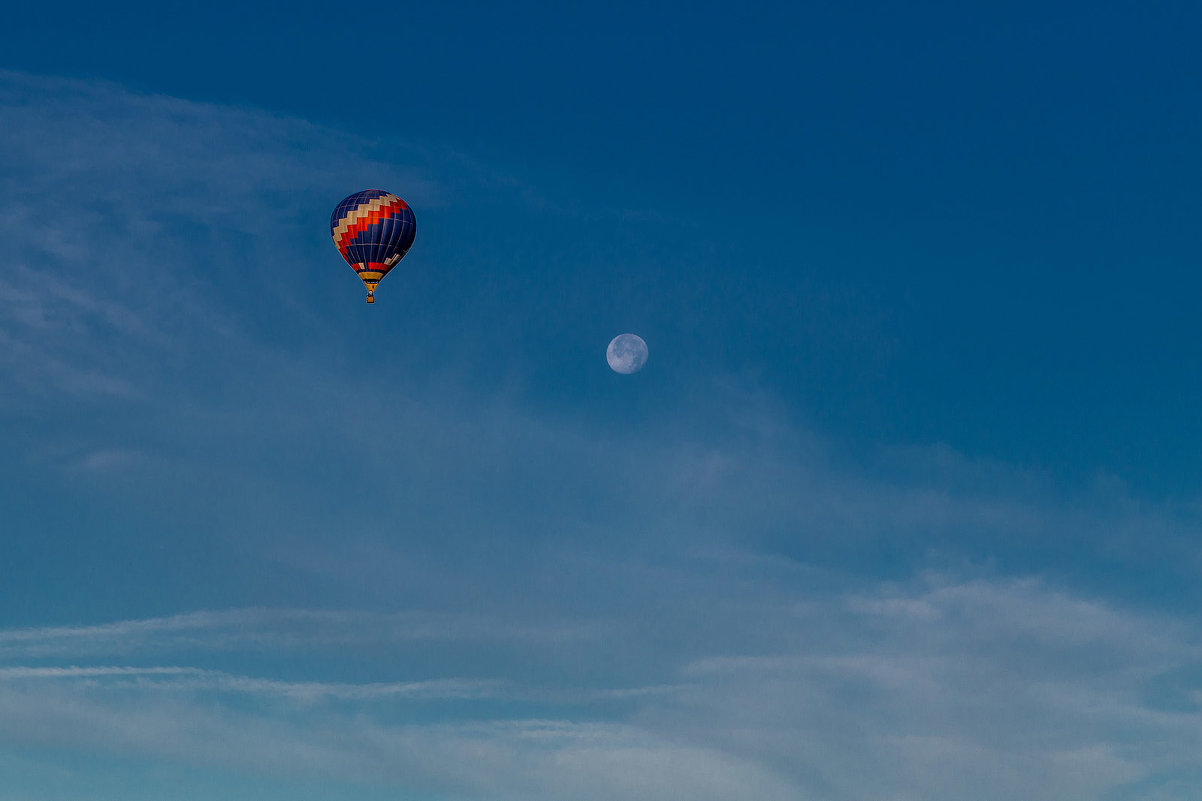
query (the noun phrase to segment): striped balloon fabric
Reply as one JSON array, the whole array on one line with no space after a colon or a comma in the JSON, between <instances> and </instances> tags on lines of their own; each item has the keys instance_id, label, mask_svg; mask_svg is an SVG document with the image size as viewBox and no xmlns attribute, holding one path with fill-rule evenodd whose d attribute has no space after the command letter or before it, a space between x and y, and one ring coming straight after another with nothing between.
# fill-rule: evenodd
<instances>
[{"instance_id":1,"label":"striped balloon fabric","mask_svg":"<svg viewBox=\"0 0 1202 801\"><path fill-rule=\"evenodd\" d=\"M363 281L368 290L367 303L374 303L374 290L381 279L402 259L413 243L416 232L416 217L404 200L388 192L372 189L352 194L338 204L331 217L331 235L338 250Z\"/></svg>"}]
</instances>

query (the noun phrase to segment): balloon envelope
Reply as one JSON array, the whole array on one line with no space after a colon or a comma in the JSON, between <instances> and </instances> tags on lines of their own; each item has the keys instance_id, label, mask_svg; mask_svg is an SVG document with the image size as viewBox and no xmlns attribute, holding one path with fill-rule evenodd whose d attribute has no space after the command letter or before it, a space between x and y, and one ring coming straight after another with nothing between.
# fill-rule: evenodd
<instances>
[{"instance_id":1,"label":"balloon envelope","mask_svg":"<svg viewBox=\"0 0 1202 801\"><path fill-rule=\"evenodd\" d=\"M380 280L401 260L412 245L416 232L416 221L413 212L404 200L383 190L371 189L352 194L338 204L331 217L331 236L341 255L356 272L368 288L368 301L373 302L374 289Z\"/></svg>"}]
</instances>

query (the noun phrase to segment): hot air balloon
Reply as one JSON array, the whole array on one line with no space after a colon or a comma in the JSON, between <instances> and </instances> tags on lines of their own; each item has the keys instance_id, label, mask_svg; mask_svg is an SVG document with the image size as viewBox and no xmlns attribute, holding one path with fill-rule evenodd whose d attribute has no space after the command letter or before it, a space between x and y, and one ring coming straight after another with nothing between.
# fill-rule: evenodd
<instances>
[{"instance_id":1,"label":"hot air balloon","mask_svg":"<svg viewBox=\"0 0 1202 801\"><path fill-rule=\"evenodd\" d=\"M378 283L405 255L413 243L416 232L416 217L403 199L382 190L372 189L358 192L347 197L338 204L331 217L331 234L336 247L367 287L367 303L374 303L374 292Z\"/></svg>"}]
</instances>

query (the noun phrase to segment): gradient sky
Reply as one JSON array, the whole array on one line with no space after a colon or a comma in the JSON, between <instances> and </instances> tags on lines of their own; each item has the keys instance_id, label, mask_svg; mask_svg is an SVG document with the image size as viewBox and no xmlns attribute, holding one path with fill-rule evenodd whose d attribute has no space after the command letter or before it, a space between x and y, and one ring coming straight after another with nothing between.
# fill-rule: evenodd
<instances>
[{"instance_id":1,"label":"gradient sky","mask_svg":"<svg viewBox=\"0 0 1202 801\"><path fill-rule=\"evenodd\" d=\"M1202 149L1201 11L1196 3L800 4L431 4L421 7L75 5L71 2L10 9L0 33L0 801L718 801L1187 800L1202 783L1202 551L1202 317ZM371 306L328 238L329 211L347 194L372 186L404 196L418 216L417 242ZM631 377L607 369L605 345L627 330L648 341L649 364Z\"/></svg>"}]
</instances>

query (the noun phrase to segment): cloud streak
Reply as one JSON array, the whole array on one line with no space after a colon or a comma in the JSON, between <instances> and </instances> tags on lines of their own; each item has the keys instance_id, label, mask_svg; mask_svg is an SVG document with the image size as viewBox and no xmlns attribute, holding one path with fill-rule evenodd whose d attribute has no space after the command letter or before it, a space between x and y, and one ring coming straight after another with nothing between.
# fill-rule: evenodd
<instances>
[{"instance_id":1,"label":"cloud streak","mask_svg":"<svg viewBox=\"0 0 1202 801\"><path fill-rule=\"evenodd\" d=\"M376 682L360 684L317 682L292 682L229 674L221 671L179 666L102 666L36 667L18 666L0 668L0 682L94 679L136 680L134 684L119 681L105 684L105 689L155 689L179 692L215 691L221 693L284 697L304 702L314 702L320 700L361 701L390 699L426 700L437 699L471 699L497 695L501 682L450 678L425 681L403 682Z\"/></svg>"},{"instance_id":2,"label":"cloud streak","mask_svg":"<svg viewBox=\"0 0 1202 801\"><path fill-rule=\"evenodd\" d=\"M0 659L91 656L125 653L156 653L189 651L298 650L370 643L402 643L420 641L478 641L499 640L534 643L559 643L595 638L602 633L595 623L522 623L476 614L413 612L379 613L361 611L249 608L217 612L208 611L87 626L61 626L0 630Z\"/></svg>"},{"instance_id":3,"label":"cloud streak","mask_svg":"<svg viewBox=\"0 0 1202 801\"><path fill-rule=\"evenodd\" d=\"M767 620L753 647L718 616L699 657L680 650L669 659L672 682L620 689L582 682L593 654L585 643L565 656L563 642L527 641L533 662L567 657L560 676L532 686L520 670L494 679L434 679L394 682L287 681L181 666L11 666L0 669L0 732L6 743L106 750L290 775L297 771L338 778L368 775L391 786L457 798L577 797L586 799L721 798L745 785L770 798L965 798L1089 799L1164 783L1196 763L1202 744L1202 714L1195 677L1202 674L1202 647L1187 620L1121 608L1028 579L959 581L932 574L921 580L832 596L802 592L714 600L711 611L728 604ZM84 629L0 632L0 642L73 639L85 652L96 632L161 631L226 625L246 612L127 622ZM460 722L406 723L368 701L407 704L457 703ZM498 716L505 704L519 699L574 708L572 717ZM262 629L287 629L297 617L324 617L324 612L291 611L284 615L255 613ZM627 620L614 637L628 648L655 634ZM311 660L339 646L314 638L304 643ZM238 705L237 697L289 701L286 707ZM198 692L227 699L207 703Z\"/></svg>"}]
</instances>

